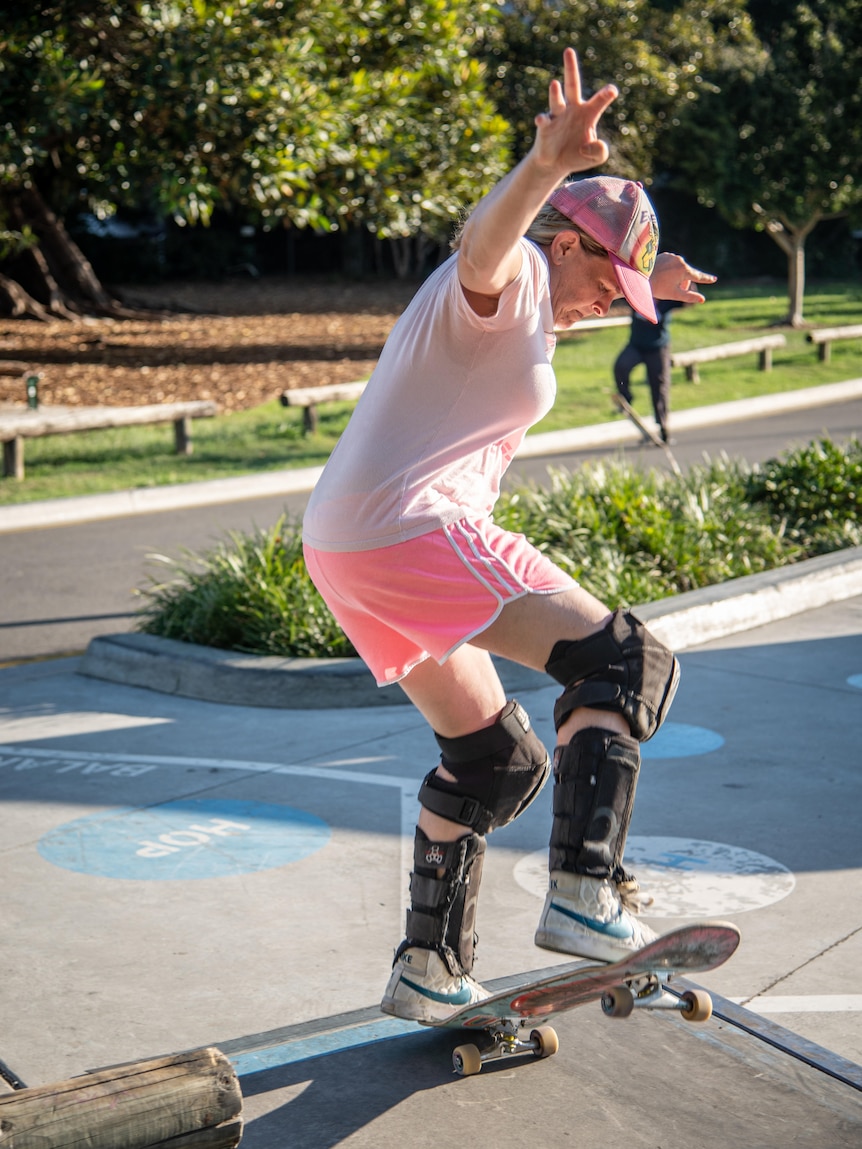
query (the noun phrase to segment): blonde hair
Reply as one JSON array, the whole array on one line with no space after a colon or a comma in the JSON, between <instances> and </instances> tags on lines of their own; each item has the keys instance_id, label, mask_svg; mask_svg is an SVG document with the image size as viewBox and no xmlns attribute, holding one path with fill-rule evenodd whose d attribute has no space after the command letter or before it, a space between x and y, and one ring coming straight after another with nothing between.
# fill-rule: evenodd
<instances>
[{"instance_id":1,"label":"blonde hair","mask_svg":"<svg viewBox=\"0 0 862 1149\"><path fill-rule=\"evenodd\" d=\"M586 252L592 255L609 255L607 249L600 244L580 227L549 203L545 203L532 222L525 233L525 237L542 246L549 246L557 234L564 231L573 231L577 233ZM457 229L450 243L450 251L457 251L460 246L463 232L469 213L465 213L457 225Z\"/></svg>"}]
</instances>

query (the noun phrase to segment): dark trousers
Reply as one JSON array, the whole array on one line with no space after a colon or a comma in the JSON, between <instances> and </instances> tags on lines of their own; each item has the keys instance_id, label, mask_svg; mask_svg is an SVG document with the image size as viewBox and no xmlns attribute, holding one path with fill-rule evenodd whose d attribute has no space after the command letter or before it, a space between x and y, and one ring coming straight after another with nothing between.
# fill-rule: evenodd
<instances>
[{"instance_id":1,"label":"dark trousers","mask_svg":"<svg viewBox=\"0 0 862 1149\"><path fill-rule=\"evenodd\" d=\"M651 393L654 412L656 421L663 430L667 430L670 399L671 375L671 352L669 343L654 350L641 350L629 344L620 353L614 365L614 378L618 392L631 404L632 398L630 387L630 377L632 370L641 363L645 364Z\"/></svg>"}]
</instances>

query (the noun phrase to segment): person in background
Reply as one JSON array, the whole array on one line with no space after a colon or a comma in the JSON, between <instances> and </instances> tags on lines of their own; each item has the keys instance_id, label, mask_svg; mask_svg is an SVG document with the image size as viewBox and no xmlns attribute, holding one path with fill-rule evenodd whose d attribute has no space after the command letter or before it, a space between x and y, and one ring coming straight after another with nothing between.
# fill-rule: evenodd
<instances>
[{"instance_id":1,"label":"person in background","mask_svg":"<svg viewBox=\"0 0 862 1149\"><path fill-rule=\"evenodd\" d=\"M684 306L680 300L656 300L657 322L653 323L634 313L632 317L629 341L617 357L613 371L617 391L628 403L632 404L630 381L631 372L641 363L645 363L655 418L662 440L669 445L671 441L669 424L671 377L671 354L669 325L672 310Z\"/></svg>"}]
</instances>

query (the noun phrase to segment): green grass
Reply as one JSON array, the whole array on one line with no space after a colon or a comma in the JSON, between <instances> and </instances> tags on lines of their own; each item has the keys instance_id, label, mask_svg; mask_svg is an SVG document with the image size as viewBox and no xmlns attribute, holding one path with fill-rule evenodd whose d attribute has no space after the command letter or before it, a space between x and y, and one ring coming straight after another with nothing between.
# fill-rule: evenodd
<instances>
[{"instance_id":1,"label":"green grass","mask_svg":"<svg viewBox=\"0 0 862 1149\"><path fill-rule=\"evenodd\" d=\"M194 455L182 458L173 453L173 428L169 425L88 432L25 441L25 481L0 480L0 505L238 476L286 468L318 466L325 462L352 412L352 404L328 404L321 407L318 430L313 436L302 436L302 411L285 409L275 400L254 409L193 422ZM862 340L834 344L830 363L820 364L815 348L805 342L804 332L781 328L787 339L787 349L774 352L772 372L759 372L755 355L703 365L699 384L687 382L681 369L674 372L672 409L677 411L743 398L789 391L862 376ZM611 401L611 367L627 336L625 327L560 338L554 361L559 390L555 407L534 430L540 432L594 424L622 418ZM673 345L679 350L748 338L771 329L786 311L786 299L780 286L708 287L709 304L676 312L672 321ZM805 302L806 321L820 327L862 321L862 282L810 285ZM642 368L633 377L635 406L642 414L652 413Z\"/></svg>"},{"instance_id":2,"label":"green grass","mask_svg":"<svg viewBox=\"0 0 862 1149\"><path fill-rule=\"evenodd\" d=\"M701 365L699 383L687 382L682 368L673 371L671 409L679 411L745 398L779 393L862 377L862 340L834 343L830 363L820 363L816 348L805 341L805 331L773 326L786 309L786 298L772 287L707 288L708 304L674 312L671 324L672 346L677 351L752 338L765 333L784 333L788 346L773 352L773 370L760 372L756 353ZM534 430L541 432L602 422L621 417L611 400L613 362L626 340L626 327L566 336L559 340L554 362L559 394L554 408ZM811 326L828 327L862 322L862 284L845 284L814 287L806 296L805 317ZM632 377L635 408L641 413L651 415L652 409L644 368L639 368Z\"/></svg>"}]
</instances>

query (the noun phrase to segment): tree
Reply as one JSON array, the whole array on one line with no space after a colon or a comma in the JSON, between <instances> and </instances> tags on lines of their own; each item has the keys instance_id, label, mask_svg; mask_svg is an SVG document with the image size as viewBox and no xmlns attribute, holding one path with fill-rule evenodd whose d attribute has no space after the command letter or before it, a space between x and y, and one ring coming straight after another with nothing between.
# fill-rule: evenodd
<instances>
[{"instance_id":1,"label":"tree","mask_svg":"<svg viewBox=\"0 0 862 1149\"><path fill-rule=\"evenodd\" d=\"M669 142L673 165L686 186L694 186L702 203L715 206L733 226L763 229L787 255L789 308L785 321L794 327L804 324L805 242L819 222L860 210L862 193L862 0L816 0L777 7L762 0L754 6L763 38L757 48L728 54L709 78L709 89L695 106L685 109Z\"/></svg>"},{"instance_id":2,"label":"tree","mask_svg":"<svg viewBox=\"0 0 862 1149\"><path fill-rule=\"evenodd\" d=\"M146 206L194 222L206 222L216 201L251 199L263 204L307 197L310 175L317 163L326 122L319 116L314 131L300 125L288 133L283 109L288 78L296 117L312 86L300 68L305 44L292 55L279 38L280 5L243 2L221 7L204 1L159 6L131 0L101 0L84 6L68 0L7 18L0 67L0 111L5 130L0 149L0 222L5 228L5 252L0 288L13 314L66 316L85 310L118 315L123 309L109 296L62 225L65 213L82 202L105 214L122 205Z\"/></svg>"},{"instance_id":3,"label":"tree","mask_svg":"<svg viewBox=\"0 0 862 1149\"><path fill-rule=\"evenodd\" d=\"M180 0L158 4L136 0L60 1L7 19L0 54L0 121L6 129L0 144L0 306L15 314L70 315L83 310L121 313L63 227L65 213L85 203L102 215L124 206L145 207L191 224L207 224L215 205L234 205L255 221L287 220L294 226L328 228L359 224L385 236L408 238L426 230L439 237L459 207L505 170L507 126L484 94L483 68L468 55L478 27L493 7L480 2L431 0L406 5L398 0Z\"/></svg>"},{"instance_id":4,"label":"tree","mask_svg":"<svg viewBox=\"0 0 862 1149\"><path fill-rule=\"evenodd\" d=\"M298 10L295 36L301 26L317 39L323 62L320 74L322 96L339 110L339 128L315 176L314 186L320 209L333 227L366 229L392 243L396 269L404 274L417 269L426 247L446 241L459 214L501 178L511 163L510 129L487 94L486 68L476 57L477 47L495 26L496 5L480 0L429 0L407 4L400 0L311 0Z\"/></svg>"},{"instance_id":5,"label":"tree","mask_svg":"<svg viewBox=\"0 0 862 1149\"><path fill-rule=\"evenodd\" d=\"M621 94L602 119L602 130L611 147L612 172L648 183L662 160L658 143L681 106L697 100L705 71L713 69L731 44L748 42L753 36L743 0L578 0L513 0L502 6L500 34L488 41L484 52L494 79L490 91L503 115L514 124L516 157L522 155L533 141L533 117L546 103L549 80L559 76L563 49L572 45L578 53L584 83L595 88L612 81Z\"/></svg>"}]
</instances>

